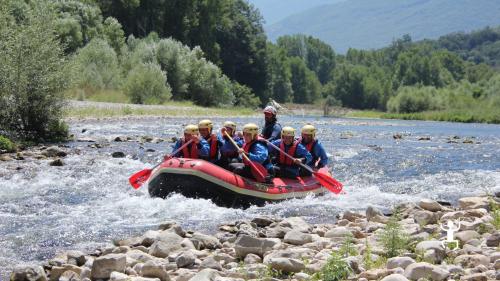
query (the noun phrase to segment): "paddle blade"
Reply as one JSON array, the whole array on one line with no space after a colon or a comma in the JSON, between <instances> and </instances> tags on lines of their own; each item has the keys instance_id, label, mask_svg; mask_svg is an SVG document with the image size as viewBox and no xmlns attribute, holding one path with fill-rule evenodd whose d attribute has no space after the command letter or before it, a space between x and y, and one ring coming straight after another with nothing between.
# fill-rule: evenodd
<instances>
[{"instance_id":1,"label":"paddle blade","mask_svg":"<svg viewBox=\"0 0 500 281\"><path fill-rule=\"evenodd\" d=\"M259 182L265 182L268 174L267 169L261 164L257 162L255 162L249 161L251 172L255 179Z\"/></svg>"},{"instance_id":2,"label":"paddle blade","mask_svg":"<svg viewBox=\"0 0 500 281\"><path fill-rule=\"evenodd\" d=\"M339 182L333 178L325 174L324 174L317 172L313 172L313 174L320 184L332 192L338 194L342 191L343 185Z\"/></svg>"},{"instance_id":3,"label":"paddle blade","mask_svg":"<svg viewBox=\"0 0 500 281\"><path fill-rule=\"evenodd\" d=\"M129 178L129 182L132 186L134 189L138 189L142 184L148 180L152 172L152 169L145 169L136 173Z\"/></svg>"}]
</instances>

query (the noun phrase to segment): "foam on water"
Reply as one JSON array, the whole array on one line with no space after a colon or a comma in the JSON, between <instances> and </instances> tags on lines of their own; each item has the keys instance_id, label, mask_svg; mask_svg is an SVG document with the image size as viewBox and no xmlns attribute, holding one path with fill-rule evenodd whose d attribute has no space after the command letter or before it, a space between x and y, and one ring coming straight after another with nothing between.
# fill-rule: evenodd
<instances>
[{"instance_id":1,"label":"foam on water","mask_svg":"<svg viewBox=\"0 0 500 281\"><path fill-rule=\"evenodd\" d=\"M47 160L32 161L18 172L7 164L0 163L0 280L6 279L13 266L26 263L37 263L52 257L59 252L70 249L91 250L117 239L138 235L168 220L177 220L185 229L214 233L221 223L252 218L259 215L285 217L301 215L313 223L333 222L337 214L346 210L363 210L370 204L387 211L396 204L404 202L415 202L424 197L453 202L461 197L500 190L500 126L452 124L394 121L365 121L307 118L291 121L297 127L306 122L311 122L320 127L322 142L332 156L334 176L344 183L346 193L341 195L327 194L321 197L310 197L241 210L221 208L206 200L188 198L175 194L165 199L150 198L145 187L135 190L128 185L128 177L135 172L154 164L164 152L170 150L170 144L115 143L101 149L88 148L86 143L73 143L70 148L81 150L81 155L71 154L64 159L64 167L50 167ZM111 139L118 135L148 135L169 138L181 131L182 124L197 121L181 119L167 121L155 120L134 122L98 121L72 124L72 132L78 136ZM449 144L445 141L451 135L460 133L467 136L477 136L478 145ZM108 157L112 151L123 151L133 157L115 159ZM420 142L413 135L423 134L432 136L432 141ZM395 141L391 136L397 132L407 132L403 140ZM154 148L157 152L144 154L144 148ZM339 139L340 135L348 135L349 139ZM239 125L248 119L237 119ZM217 124L223 119L214 119Z\"/></svg>"}]
</instances>

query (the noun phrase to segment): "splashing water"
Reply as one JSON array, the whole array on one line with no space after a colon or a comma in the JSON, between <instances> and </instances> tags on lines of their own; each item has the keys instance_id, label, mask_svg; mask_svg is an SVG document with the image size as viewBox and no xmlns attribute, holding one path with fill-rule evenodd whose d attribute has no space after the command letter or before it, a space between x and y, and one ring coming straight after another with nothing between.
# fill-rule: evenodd
<instances>
[{"instance_id":1,"label":"splashing water","mask_svg":"<svg viewBox=\"0 0 500 281\"><path fill-rule=\"evenodd\" d=\"M88 143L76 142L68 144L72 153L64 159L64 167L50 167L47 160L32 160L16 163L0 162L0 280L6 279L14 265L39 263L69 249L90 250L116 239L138 235L149 229L154 229L165 220L177 220L184 228L214 233L220 223L266 215L282 217L303 216L311 223L333 222L336 215L345 210L362 210L371 205L388 210L397 203L412 202L425 198L455 202L459 197L500 191L500 125L442 123L433 122L336 119L302 117L298 118L284 117L279 122L299 128L304 124L312 122L319 130L318 136L331 156L333 175L345 185L346 194L298 199L241 210L218 207L208 200L187 198L176 194L166 199L150 198L145 187L135 191L128 184L128 177L135 172L155 164L163 154L169 152L171 144L163 143L112 142L99 149L89 148ZM71 124L71 130L77 138L88 137L99 140L113 139L117 136L153 136L168 138L180 135L183 124L197 122L192 119L152 118L147 119L100 121L85 121ZM116 159L109 156L113 151L124 151L129 157ZM255 118L236 118L239 127L248 121L256 121ZM449 138L456 135L458 143L449 143ZM475 144L463 144L465 138L474 140ZM404 136L399 140L392 139L396 132ZM430 141L417 141L422 136L430 136ZM220 124L225 120L216 118L213 123ZM24 168L18 171L13 167L19 165ZM156 152L145 152L152 148Z\"/></svg>"}]
</instances>

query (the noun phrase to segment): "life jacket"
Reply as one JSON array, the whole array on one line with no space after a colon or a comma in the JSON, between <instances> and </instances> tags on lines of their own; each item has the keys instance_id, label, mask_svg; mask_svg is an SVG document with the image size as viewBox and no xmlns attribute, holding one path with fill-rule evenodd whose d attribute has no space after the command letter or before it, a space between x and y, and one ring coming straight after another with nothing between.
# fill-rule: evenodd
<instances>
[{"instance_id":1,"label":"life jacket","mask_svg":"<svg viewBox=\"0 0 500 281\"><path fill-rule=\"evenodd\" d=\"M183 157L186 158L198 159L198 148L195 142L193 141L190 145L186 146L182 149ZM182 142L181 145L182 145L186 142L184 138L182 138ZM188 148L189 146L189 150Z\"/></svg>"},{"instance_id":2,"label":"life jacket","mask_svg":"<svg viewBox=\"0 0 500 281\"><path fill-rule=\"evenodd\" d=\"M274 121L266 124L265 125L262 131L262 137L266 139L269 139L271 136L274 130L274 126L277 125L281 126L275 119ZM281 136L281 132L278 136L279 139Z\"/></svg>"},{"instance_id":3,"label":"life jacket","mask_svg":"<svg viewBox=\"0 0 500 281\"><path fill-rule=\"evenodd\" d=\"M285 151L285 146L284 141L281 141L280 146L279 159L279 163L283 165L291 166L294 165L293 160L286 156L285 155L283 152ZM294 141L287 153L288 154L293 157L295 157L295 153L298 145L300 142L298 141Z\"/></svg>"},{"instance_id":4,"label":"life jacket","mask_svg":"<svg viewBox=\"0 0 500 281\"><path fill-rule=\"evenodd\" d=\"M217 150L218 142L217 137L215 134L211 134L211 136L207 139L207 143L208 141L210 145L209 158L210 159L216 159L217 155Z\"/></svg>"},{"instance_id":5,"label":"life jacket","mask_svg":"<svg viewBox=\"0 0 500 281\"><path fill-rule=\"evenodd\" d=\"M317 140L314 140L308 143L309 144L304 144L302 142L302 138L299 138L299 142L303 144L309 152L312 154L315 144L316 146Z\"/></svg>"},{"instance_id":6,"label":"life jacket","mask_svg":"<svg viewBox=\"0 0 500 281\"><path fill-rule=\"evenodd\" d=\"M256 140L252 140L250 143L246 143L246 141L243 145L244 152L248 154L255 144L260 143L267 147L267 143L264 139L259 136ZM270 163L269 157L261 164L264 165L264 166Z\"/></svg>"}]
</instances>

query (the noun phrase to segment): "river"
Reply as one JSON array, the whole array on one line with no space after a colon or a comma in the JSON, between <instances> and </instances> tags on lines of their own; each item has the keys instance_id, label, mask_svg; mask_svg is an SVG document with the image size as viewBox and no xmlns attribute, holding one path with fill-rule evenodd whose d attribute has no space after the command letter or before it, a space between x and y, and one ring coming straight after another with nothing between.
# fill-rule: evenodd
<instances>
[{"instance_id":1,"label":"river","mask_svg":"<svg viewBox=\"0 0 500 281\"><path fill-rule=\"evenodd\" d=\"M149 229L153 229L166 220L176 220L186 229L215 233L218 225L226 221L248 219L260 215L281 216L304 216L307 221L317 223L334 221L337 214L345 210L363 210L370 204L388 212L396 204L404 202L416 202L423 197L453 203L460 197L500 191L500 125L412 121L322 118L316 117L281 117L280 122L299 129L304 123L312 123L319 129L318 135L330 155L333 176L345 184L345 194L302 199L241 210L218 207L208 200L192 199L174 195L166 199L150 198L145 187L135 191L128 184L128 177L135 172L156 163L163 154L170 151L171 143L107 142L118 136L154 136L168 139L181 134L183 125L198 121L190 118L151 118L108 120L70 121L70 131L78 138L93 138L104 148L91 148L87 142L71 142L66 144L71 153L63 159L65 165L61 167L48 166L49 160L33 160L0 162L0 280L7 280L9 272L17 264L39 264L61 252L71 249L90 251L115 239L138 235ZM239 128L248 121L261 123L260 118L236 118ZM127 158L111 158L110 153L121 150L127 154ZM214 118L214 124L220 124L226 119ZM395 139L394 134L400 134L403 138ZM21 166L22 170L16 170L14 166ZM418 140L427 137L431 140Z\"/></svg>"}]
</instances>

